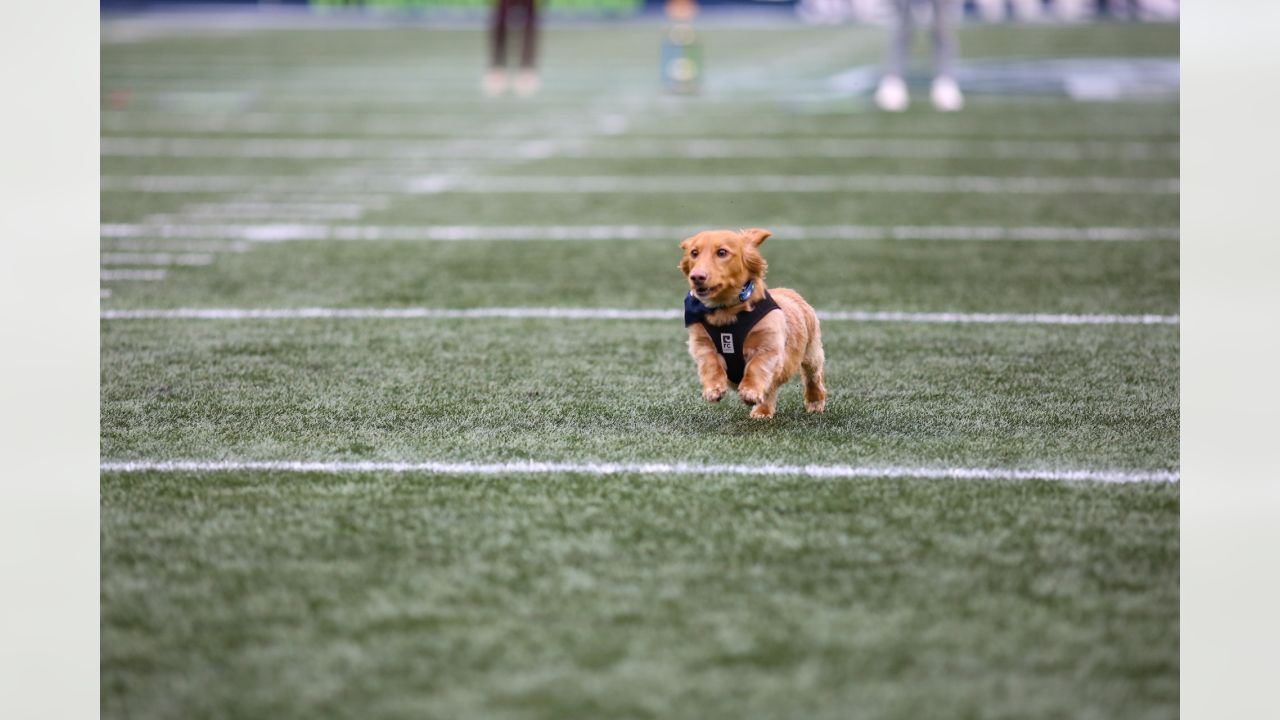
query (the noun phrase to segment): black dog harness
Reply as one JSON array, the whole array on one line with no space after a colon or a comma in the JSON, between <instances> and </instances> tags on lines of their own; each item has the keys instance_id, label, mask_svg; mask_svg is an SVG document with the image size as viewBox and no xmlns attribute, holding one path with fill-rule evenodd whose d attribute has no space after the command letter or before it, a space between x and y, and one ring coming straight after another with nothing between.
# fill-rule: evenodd
<instances>
[{"instance_id":1,"label":"black dog harness","mask_svg":"<svg viewBox=\"0 0 1280 720\"><path fill-rule=\"evenodd\" d=\"M746 338L755 325L770 312L780 309L766 289L763 299L748 312L739 312L732 324L718 326L710 324L706 319L706 314L717 309L703 304L690 292L685 299L685 327L699 323L706 329L718 353L724 358L727 377L735 385L741 382L744 374L746 361L743 353ZM750 297L751 284L744 288L743 296Z\"/></svg>"}]
</instances>

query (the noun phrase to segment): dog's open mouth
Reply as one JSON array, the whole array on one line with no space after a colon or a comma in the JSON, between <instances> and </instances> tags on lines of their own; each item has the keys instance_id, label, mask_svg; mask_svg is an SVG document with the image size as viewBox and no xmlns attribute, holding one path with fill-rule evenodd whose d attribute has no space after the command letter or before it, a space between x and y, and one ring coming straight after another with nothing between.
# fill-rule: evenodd
<instances>
[{"instance_id":1,"label":"dog's open mouth","mask_svg":"<svg viewBox=\"0 0 1280 720\"><path fill-rule=\"evenodd\" d=\"M703 298L709 297L711 295L719 288L719 285L715 286L711 286L699 288L695 288L694 292L698 297Z\"/></svg>"}]
</instances>

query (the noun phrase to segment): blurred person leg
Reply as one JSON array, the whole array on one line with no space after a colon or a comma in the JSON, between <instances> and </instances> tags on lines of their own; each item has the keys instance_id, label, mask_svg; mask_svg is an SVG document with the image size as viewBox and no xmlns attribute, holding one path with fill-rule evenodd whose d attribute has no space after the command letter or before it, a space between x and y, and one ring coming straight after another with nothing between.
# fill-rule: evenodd
<instances>
[{"instance_id":1,"label":"blurred person leg","mask_svg":"<svg viewBox=\"0 0 1280 720\"><path fill-rule=\"evenodd\" d=\"M933 20L932 32L935 74L931 92L931 100L937 110L949 112L961 110L964 102L963 96L954 78L954 63L956 52L956 42L954 25L957 6L952 0L933 0Z\"/></svg>"},{"instance_id":2,"label":"blurred person leg","mask_svg":"<svg viewBox=\"0 0 1280 720\"><path fill-rule=\"evenodd\" d=\"M1042 0L1011 0L1011 8L1015 17L1018 21L1037 21L1041 20L1045 12Z\"/></svg>"},{"instance_id":3,"label":"blurred person leg","mask_svg":"<svg viewBox=\"0 0 1280 720\"><path fill-rule=\"evenodd\" d=\"M911 6L912 0L892 0L896 15L890 43L887 72L881 80L875 94L875 101L883 111L898 112L905 110L910 102L904 79L914 32L914 23Z\"/></svg>"},{"instance_id":4,"label":"blurred person leg","mask_svg":"<svg viewBox=\"0 0 1280 720\"><path fill-rule=\"evenodd\" d=\"M1003 22L1006 18L1006 5L1005 0L974 0L974 5L979 17L985 22ZM1091 2L1096 0L1087 0Z\"/></svg>"},{"instance_id":5,"label":"blurred person leg","mask_svg":"<svg viewBox=\"0 0 1280 720\"><path fill-rule=\"evenodd\" d=\"M507 29L512 0L496 0L490 24L490 62L489 67L482 81L482 90L485 95L491 97L500 95L507 90L506 61Z\"/></svg>"},{"instance_id":6,"label":"blurred person leg","mask_svg":"<svg viewBox=\"0 0 1280 720\"><path fill-rule=\"evenodd\" d=\"M541 85L536 67L537 44L538 38L538 19L537 0L507 0L522 8L523 24L522 45L520 69L516 77L515 86L517 94L527 97L536 93Z\"/></svg>"},{"instance_id":7,"label":"blurred person leg","mask_svg":"<svg viewBox=\"0 0 1280 720\"><path fill-rule=\"evenodd\" d=\"M1053 14L1058 19L1068 21L1079 21L1089 18L1096 9L1097 3L1093 0L1054 0L1052 7Z\"/></svg>"},{"instance_id":8,"label":"blurred person leg","mask_svg":"<svg viewBox=\"0 0 1280 720\"><path fill-rule=\"evenodd\" d=\"M1178 19L1180 10L1179 0L1143 0L1136 4L1135 11L1139 20L1147 21L1172 21Z\"/></svg>"}]
</instances>

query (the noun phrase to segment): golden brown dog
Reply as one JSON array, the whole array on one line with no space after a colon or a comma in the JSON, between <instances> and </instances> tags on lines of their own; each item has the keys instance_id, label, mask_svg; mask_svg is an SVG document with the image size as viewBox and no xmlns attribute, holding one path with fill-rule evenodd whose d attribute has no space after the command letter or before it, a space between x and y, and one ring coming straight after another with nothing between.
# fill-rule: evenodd
<instances>
[{"instance_id":1,"label":"golden brown dog","mask_svg":"<svg viewBox=\"0 0 1280 720\"><path fill-rule=\"evenodd\" d=\"M718 403L732 385L743 401L752 407L751 418L769 418L774 415L779 388L799 371L803 372L805 407L808 412L821 412L825 409L824 358L818 319L812 307L795 291L782 288L767 290L764 280L767 265L758 248L772 233L761 228L737 231L713 230L701 232L681 242L684 255L679 266L691 287L691 296L685 301L689 351L696 361L705 401ZM758 317L739 348L734 347L733 327L740 319L746 322ZM727 372L738 362L745 362L740 381L734 384Z\"/></svg>"}]
</instances>

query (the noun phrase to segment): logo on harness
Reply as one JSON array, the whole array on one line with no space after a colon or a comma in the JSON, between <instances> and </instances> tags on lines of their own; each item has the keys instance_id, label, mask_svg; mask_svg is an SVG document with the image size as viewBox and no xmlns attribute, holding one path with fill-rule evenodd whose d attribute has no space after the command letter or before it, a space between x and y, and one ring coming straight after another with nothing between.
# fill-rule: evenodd
<instances>
[{"instance_id":1,"label":"logo on harness","mask_svg":"<svg viewBox=\"0 0 1280 720\"><path fill-rule=\"evenodd\" d=\"M732 333L720 333L721 345L721 352L731 354L735 352L734 345L734 339Z\"/></svg>"}]
</instances>

